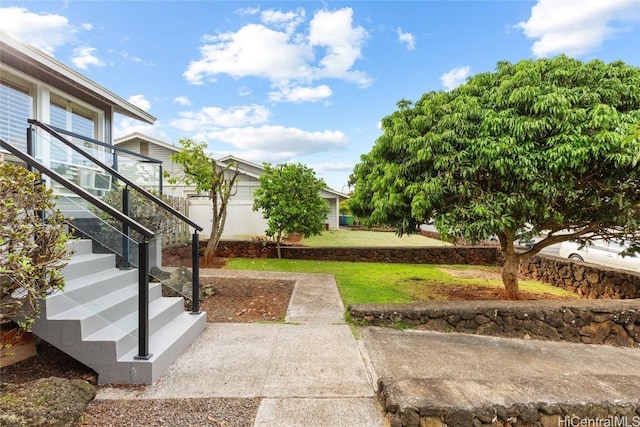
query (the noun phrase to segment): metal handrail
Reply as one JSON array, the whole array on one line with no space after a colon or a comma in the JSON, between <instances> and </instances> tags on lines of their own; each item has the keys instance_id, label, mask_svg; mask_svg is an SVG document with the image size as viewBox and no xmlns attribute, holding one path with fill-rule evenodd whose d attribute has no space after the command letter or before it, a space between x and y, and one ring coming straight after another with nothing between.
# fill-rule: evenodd
<instances>
[{"instance_id":1,"label":"metal handrail","mask_svg":"<svg viewBox=\"0 0 640 427\"><path fill-rule=\"evenodd\" d=\"M149 360L153 355L149 352L149 245L148 239L155 237L155 233L89 193L79 186L63 177L39 162L30 155L22 152L0 138L0 146L4 148L31 167L48 176L61 185L104 211L144 236L143 241L138 243L138 349L138 353L133 359Z\"/></svg>"},{"instance_id":2,"label":"metal handrail","mask_svg":"<svg viewBox=\"0 0 640 427\"><path fill-rule=\"evenodd\" d=\"M93 144L118 151L137 157L144 159L145 162L160 164L162 164L162 161L124 148L109 144L101 141L77 134L73 132L54 126L48 125L51 129L61 134L67 135L76 138L82 139ZM33 119L34 124L40 123Z\"/></svg>"},{"instance_id":3,"label":"metal handrail","mask_svg":"<svg viewBox=\"0 0 640 427\"><path fill-rule=\"evenodd\" d=\"M202 231L203 228L181 213L163 201L146 190L140 187L114 169L94 157L61 136L51 127L34 119L29 119L27 123L38 126L81 155L90 160L111 174L119 180L123 182L135 190L149 200L153 201L153 202L198 231ZM77 137L84 138L82 136Z\"/></svg>"},{"instance_id":4,"label":"metal handrail","mask_svg":"<svg viewBox=\"0 0 640 427\"><path fill-rule=\"evenodd\" d=\"M123 214L119 211L88 192L76 184L68 180L39 162L31 156L22 152L0 138L0 145L9 152L17 157L28 165L36 169L40 172L48 176L58 183L99 208L119 221L125 223L130 227L138 232L148 239L155 237L155 233L138 222L131 218Z\"/></svg>"},{"instance_id":5,"label":"metal handrail","mask_svg":"<svg viewBox=\"0 0 640 427\"><path fill-rule=\"evenodd\" d=\"M128 187L132 188L149 200L150 200L190 226L194 228L192 239L192 307L191 314L199 314L199 241L198 232L203 230L203 228L181 213L157 197L140 187L111 167L105 164L76 145L61 136L50 126L33 119L28 119L29 127L27 131L27 142L28 150L33 149L33 125L40 127L52 136L60 141L79 154L90 160L95 164L99 166L116 178L126 184L123 191L123 203L128 193ZM123 237L123 265L128 265L128 256L124 256L126 247ZM123 235L129 236L128 224L123 221ZM85 136L70 134L80 139L89 140ZM145 308L141 305L140 310L148 310L148 304ZM140 292L144 292L148 294L148 289L141 289ZM124 215L128 218L129 211L125 211ZM143 261L148 265L148 259Z\"/></svg>"}]
</instances>

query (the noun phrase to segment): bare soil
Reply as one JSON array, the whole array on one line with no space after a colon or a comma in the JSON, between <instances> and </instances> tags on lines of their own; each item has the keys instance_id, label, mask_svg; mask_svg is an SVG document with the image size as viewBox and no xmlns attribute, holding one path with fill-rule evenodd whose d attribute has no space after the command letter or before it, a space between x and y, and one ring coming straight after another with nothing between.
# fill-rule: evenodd
<instances>
[{"instance_id":1,"label":"bare soil","mask_svg":"<svg viewBox=\"0 0 640 427\"><path fill-rule=\"evenodd\" d=\"M216 291L213 295L203 298L200 304L200 309L206 312L208 321L218 323L236 323L269 322L283 321L294 286L294 281L266 280L249 280L233 278L214 278L201 277L201 284L202 288L213 287Z\"/></svg>"}]
</instances>

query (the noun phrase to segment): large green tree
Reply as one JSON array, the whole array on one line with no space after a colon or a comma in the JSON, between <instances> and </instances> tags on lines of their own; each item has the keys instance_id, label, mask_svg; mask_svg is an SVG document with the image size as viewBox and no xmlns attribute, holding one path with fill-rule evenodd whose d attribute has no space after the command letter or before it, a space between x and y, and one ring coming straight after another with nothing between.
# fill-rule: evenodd
<instances>
[{"instance_id":1,"label":"large green tree","mask_svg":"<svg viewBox=\"0 0 640 427\"><path fill-rule=\"evenodd\" d=\"M232 163L221 165L206 152L206 143L196 143L189 139L182 139L178 141L182 150L172 155L170 159L182 168L182 174L169 177L169 182L174 184L179 183L195 186L196 192L207 194L212 201L212 223L210 236L204 254L204 264L209 265L212 261L225 225L229 200L234 194L236 181L239 173L236 164Z\"/></svg>"},{"instance_id":2,"label":"large green tree","mask_svg":"<svg viewBox=\"0 0 640 427\"><path fill-rule=\"evenodd\" d=\"M350 205L355 214L369 224L382 223L397 226L400 233L414 233L421 224L433 219L440 233L451 240L460 237L476 242L494 234L498 237L505 261L502 275L508 299L519 299L518 264L548 246L569 239L587 240L597 237L637 240L640 223L640 138L633 133L640 118L640 69L619 61L608 64L598 60L585 63L562 55L553 59L525 60L517 63L499 62L495 72L480 73L452 91L426 92L418 102L400 101L396 111L382 120L383 134L355 168L356 185ZM526 251L519 251L514 243L539 234L547 236Z\"/></svg>"},{"instance_id":3,"label":"large green tree","mask_svg":"<svg viewBox=\"0 0 640 427\"><path fill-rule=\"evenodd\" d=\"M280 244L285 234L290 233L300 233L307 237L321 233L323 229L323 224L329 211L328 203L321 196L320 191L326 188L326 183L315 176L315 172L310 168L301 164L280 164L274 167L265 162L263 174L259 178L260 186L254 193L254 211L261 209L268 224L266 234L276 239L278 256L281 257Z\"/></svg>"}]
</instances>

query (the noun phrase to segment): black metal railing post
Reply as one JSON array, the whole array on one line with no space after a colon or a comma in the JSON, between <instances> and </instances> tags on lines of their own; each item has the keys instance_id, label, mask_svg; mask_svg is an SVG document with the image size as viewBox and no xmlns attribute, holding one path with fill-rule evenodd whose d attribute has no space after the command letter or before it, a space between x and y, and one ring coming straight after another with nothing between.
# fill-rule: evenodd
<instances>
[{"instance_id":1,"label":"black metal railing post","mask_svg":"<svg viewBox=\"0 0 640 427\"><path fill-rule=\"evenodd\" d=\"M163 168L162 164L160 164L158 165L159 171L159 194L162 195L163 195Z\"/></svg>"},{"instance_id":2,"label":"black metal railing post","mask_svg":"<svg viewBox=\"0 0 640 427\"><path fill-rule=\"evenodd\" d=\"M199 305L199 299L200 295L199 286L199 238L197 230L195 230L192 236L192 309L191 314L200 314Z\"/></svg>"},{"instance_id":3,"label":"black metal railing post","mask_svg":"<svg viewBox=\"0 0 640 427\"><path fill-rule=\"evenodd\" d=\"M153 356L149 352L149 243L146 239L139 243L138 266L139 279L138 300L138 355L133 358L137 360L148 360Z\"/></svg>"},{"instance_id":4,"label":"black metal railing post","mask_svg":"<svg viewBox=\"0 0 640 427\"><path fill-rule=\"evenodd\" d=\"M122 227L122 269L130 269L130 230L129 225L123 222ZM128 217L130 216L129 195L129 189L127 185L125 185L122 190L122 213Z\"/></svg>"},{"instance_id":5,"label":"black metal railing post","mask_svg":"<svg viewBox=\"0 0 640 427\"><path fill-rule=\"evenodd\" d=\"M34 152L34 139L35 129L30 125L26 130L26 146L27 154L32 157L35 157ZM35 169L32 165L28 165L28 169L31 173L35 171Z\"/></svg>"}]
</instances>

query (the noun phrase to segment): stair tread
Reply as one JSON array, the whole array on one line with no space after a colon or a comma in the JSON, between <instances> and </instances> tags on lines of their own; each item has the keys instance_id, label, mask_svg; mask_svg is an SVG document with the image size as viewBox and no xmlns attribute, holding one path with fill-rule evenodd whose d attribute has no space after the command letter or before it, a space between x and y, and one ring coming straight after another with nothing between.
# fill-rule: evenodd
<instances>
[{"instance_id":1,"label":"stair tread","mask_svg":"<svg viewBox=\"0 0 640 427\"><path fill-rule=\"evenodd\" d=\"M134 283L108 293L103 294L92 300L85 302L78 306L50 317L51 320L62 319L82 319L99 313L124 301L133 297L137 297L138 291L138 284ZM158 286L162 286L158 283L150 283L150 296Z\"/></svg>"},{"instance_id":2,"label":"stair tread","mask_svg":"<svg viewBox=\"0 0 640 427\"><path fill-rule=\"evenodd\" d=\"M149 337L149 351L155 360L172 346L176 340L175 337L179 337L188 332L190 328L195 326L199 321L202 316L206 316L205 312L195 315L185 311L178 316L171 322L167 324ZM132 360L137 354L137 348L135 348L118 360L121 361ZM174 339L168 339L168 337L174 337Z\"/></svg>"},{"instance_id":3,"label":"stair tread","mask_svg":"<svg viewBox=\"0 0 640 427\"><path fill-rule=\"evenodd\" d=\"M131 274L131 271L137 271L135 270L124 270L114 267L109 269L100 271L77 278L66 281L63 291L75 290L85 286L89 286L92 284L120 276L125 276ZM136 274L133 279L133 283L137 283L138 275Z\"/></svg>"},{"instance_id":4,"label":"stair tread","mask_svg":"<svg viewBox=\"0 0 640 427\"><path fill-rule=\"evenodd\" d=\"M112 257L114 258L113 254L88 253L87 253L83 253L79 254L75 254L71 256L67 265L85 262L89 260L100 259L105 258Z\"/></svg>"},{"instance_id":5,"label":"stair tread","mask_svg":"<svg viewBox=\"0 0 640 427\"><path fill-rule=\"evenodd\" d=\"M117 321L111 323L105 327L84 338L86 341L97 341L116 340L126 335L134 335L138 327L137 323L138 317L137 311L128 314ZM163 297L154 301L149 304L149 314L150 322L164 310L171 308L175 304L180 303L181 298L175 298ZM122 326L128 323L132 324L133 326L129 328Z\"/></svg>"}]
</instances>

